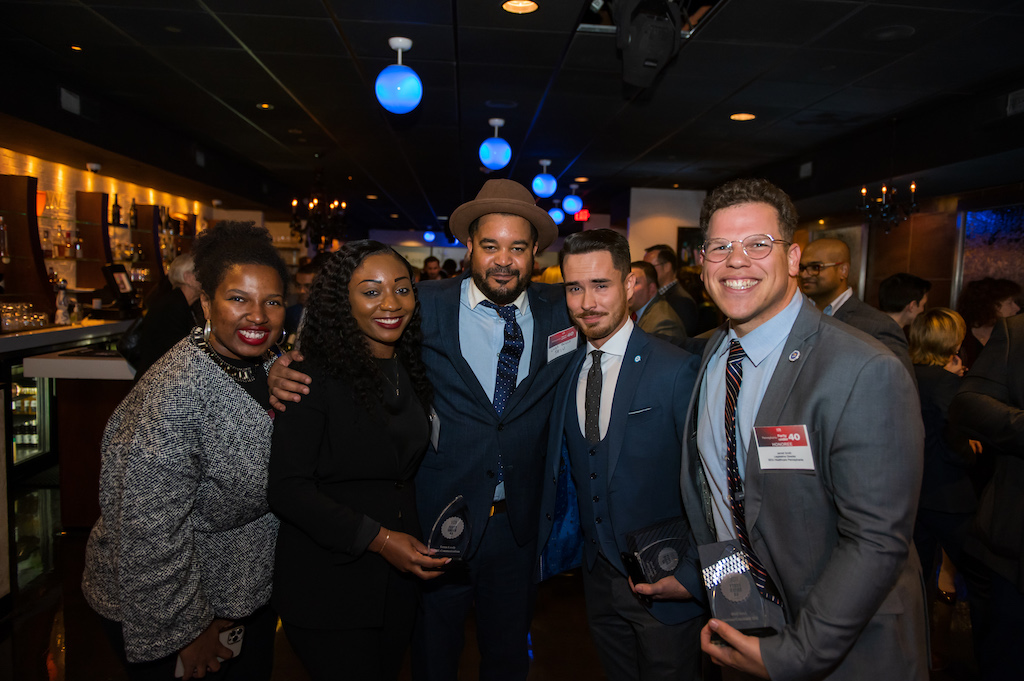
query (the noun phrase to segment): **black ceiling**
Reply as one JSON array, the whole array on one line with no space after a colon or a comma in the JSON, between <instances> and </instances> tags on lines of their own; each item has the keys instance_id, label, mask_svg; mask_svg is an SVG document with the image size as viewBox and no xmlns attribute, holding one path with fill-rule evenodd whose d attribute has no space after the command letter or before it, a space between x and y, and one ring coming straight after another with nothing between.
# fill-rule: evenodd
<instances>
[{"instance_id":1,"label":"black ceiling","mask_svg":"<svg viewBox=\"0 0 1024 681\"><path fill-rule=\"evenodd\" d=\"M580 25L597 19L588 0L541 0L535 14L511 15L495 0L0 0L0 110L280 210L287 210L291 195L308 196L316 170L322 169L327 197L348 201L350 218L372 228L427 229L476 192L485 179L476 149L492 132L488 118L505 118L502 135L514 148L511 165L490 175L528 183L546 157L563 193L573 177L588 176L580 191L591 210L625 217L630 186L708 189L733 176L755 173L770 177L818 211L830 208L811 201L866 183L917 172L956 189L972 189L977 182L1010 183L1024 179L1017 150L1024 149L1024 115L1007 116L1007 95L1024 86L1024 0L720 0L698 24L654 86L643 91L624 85L614 32ZM391 35L414 40L403 61L419 73L425 90L420 107L403 117L385 112L373 97L373 79L395 56L386 43ZM59 109L58 84L82 96L82 114L78 118ZM736 123L727 117L742 110L758 114L755 121ZM798 168L810 161L812 173L801 179ZM689 11L712 3L690 0ZM274 104L270 111L257 110L258 101Z\"/></svg>"}]
</instances>

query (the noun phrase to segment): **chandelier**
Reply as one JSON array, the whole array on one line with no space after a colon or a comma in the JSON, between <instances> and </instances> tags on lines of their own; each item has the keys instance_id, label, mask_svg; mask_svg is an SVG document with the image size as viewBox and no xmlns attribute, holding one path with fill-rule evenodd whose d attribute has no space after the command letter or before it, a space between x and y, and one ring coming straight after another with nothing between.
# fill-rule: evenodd
<instances>
[{"instance_id":1,"label":"chandelier","mask_svg":"<svg viewBox=\"0 0 1024 681\"><path fill-rule=\"evenodd\" d=\"M292 200L292 215L290 230L297 240L304 241L307 246L313 246L319 251L327 251L335 239L345 241L347 222L345 216L347 203L339 200L327 201L324 194L322 172L317 172L309 198Z\"/></svg>"},{"instance_id":2,"label":"chandelier","mask_svg":"<svg viewBox=\"0 0 1024 681\"><path fill-rule=\"evenodd\" d=\"M861 188L862 202L858 207L865 221L871 226L877 225L883 227L886 234L901 222L906 221L910 215L918 211L918 205L916 201L916 183L912 181L909 187L909 200L901 201L898 197L899 192L892 181L882 186L880 197L869 197L867 186Z\"/></svg>"}]
</instances>

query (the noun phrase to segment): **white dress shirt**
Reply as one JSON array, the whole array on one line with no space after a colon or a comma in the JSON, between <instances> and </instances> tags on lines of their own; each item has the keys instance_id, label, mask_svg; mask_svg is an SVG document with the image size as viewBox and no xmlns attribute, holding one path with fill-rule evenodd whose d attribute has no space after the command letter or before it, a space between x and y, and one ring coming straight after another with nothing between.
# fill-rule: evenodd
<instances>
[{"instance_id":1,"label":"white dress shirt","mask_svg":"<svg viewBox=\"0 0 1024 681\"><path fill-rule=\"evenodd\" d=\"M628 317L624 326L607 340L600 348L596 348L588 341L586 346L587 356L582 366L578 377L576 398L578 419L580 429L585 435L585 397L589 370L593 363L592 350L601 350L602 389L599 419L601 440L606 436L609 424L615 389L623 357L629 340L635 325Z\"/></svg>"}]
</instances>

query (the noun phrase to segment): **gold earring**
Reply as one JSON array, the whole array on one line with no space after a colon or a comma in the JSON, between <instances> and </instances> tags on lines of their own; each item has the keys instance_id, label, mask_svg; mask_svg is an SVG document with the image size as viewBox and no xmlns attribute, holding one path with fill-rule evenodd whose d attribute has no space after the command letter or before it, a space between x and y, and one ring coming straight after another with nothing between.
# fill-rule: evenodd
<instances>
[{"instance_id":1,"label":"gold earring","mask_svg":"<svg viewBox=\"0 0 1024 681\"><path fill-rule=\"evenodd\" d=\"M207 319L204 326L203 335L204 340L208 342L212 331L212 327L211 323L209 319Z\"/></svg>"}]
</instances>

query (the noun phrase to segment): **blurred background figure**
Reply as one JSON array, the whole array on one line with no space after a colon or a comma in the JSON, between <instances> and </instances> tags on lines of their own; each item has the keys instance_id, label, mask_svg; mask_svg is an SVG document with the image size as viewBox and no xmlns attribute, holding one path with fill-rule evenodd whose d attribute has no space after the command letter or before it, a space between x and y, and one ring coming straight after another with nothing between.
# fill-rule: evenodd
<instances>
[{"instance_id":1,"label":"blurred background figure","mask_svg":"<svg viewBox=\"0 0 1024 681\"><path fill-rule=\"evenodd\" d=\"M959 354L965 366L970 368L987 342L997 321L1018 314L1020 309L1016 299L1021 293L1021 286L1012 280L987 277L966 284L963 288L956 308L966 322L968 332Z\"/></svg>"},{"instance_id":2,"label":"blurred background figure","mask_svg":"<svg viewBox=\"0 0 1024 681\"><path fill-rule=\"evenodd\" d=\"M194 262L192 254L181 254L168 266L168 278L173 288L157 298L140 324L137 351L137 359L134 363L136 370L136 380L140 379L149 367L195 327L203 323L203 313L199 303L200 287L194 273Z\"/></svg>"},{"instance_id":3,"label":"blurred background figure","mask_svg":"<svg viewBox=\"0 0 1024 681\"><path fill-rule=\"evenodd\" d=\"M902 329L906 330L918 315L924 311L928 301L928 293L931 288L931 283L924 279L908 273L897 273L887 278L880 283L878 292L879 300L879 309L893 319Z\"/></svg>"},{"instance_id":4,"label":"blurred background figure","mask_svg":"<svg viewBox=\"0 0 1024 681\"><path fill-rule=\"evenodd\" d=\"M674 249L665 244L657 244L646 249L643 260L651 264L655 268L658 292L671 307L683 324L686 336L694 336L698 331L698 306L693 296L682 286L677 278L678 274L678 260Z\"/></svg>"},{"instance_id":5,"label":"blurred background figure","mask_svg":"<svg viewBox=\"0 0 1024 681\"><path fill-rule=\"evenodd\" d=\"M952 610L948 607L934 608L935 599L949 607L955 604L957 593L954 579L958 569L963 574L970 594L977 591L977 570L964 552L964 546L977 505L977 497L970 473L981 444L949 428L948 409L961 385L964 368L957 353L966 333L966 324L959 314L947 308L936 308L919 314L910 326L910 353L917 381L925 430L925 455L920 499L914 531L914 542L918 552L929 591L933 647L932 669L941 669L946 665L940 654L948 640Z\"/></svg>"},{"instance_id":6,"label":"blurred background figure","mask_svg":"<svg viewBox=\"0 0 1024 681\"><path fill-rule=\"evenodd\" d=\"M301 266L295 276L296 292L296 302L287 308L285 319L285 330L289 337L297 333L313 280L318 269L319 262L315 259Z\"/></svg>"},{"instance_id":7,"label":"blurred background figure","mask_svg":"<svg viewBox=\"0 0 1024 681\"><path fill-rule=\"evenodd\" d=\"M438 280L446 277L448 275L442 272L439 259L434 256L428 256L424 261L420 276L418 281Z\"/></svg>"}]
</instances>

